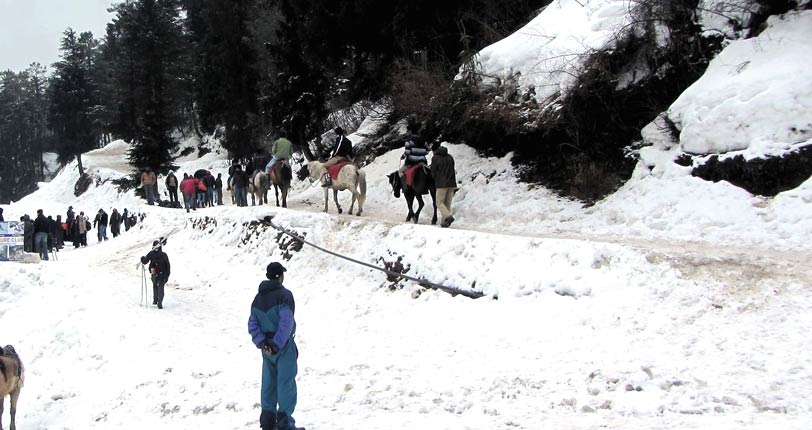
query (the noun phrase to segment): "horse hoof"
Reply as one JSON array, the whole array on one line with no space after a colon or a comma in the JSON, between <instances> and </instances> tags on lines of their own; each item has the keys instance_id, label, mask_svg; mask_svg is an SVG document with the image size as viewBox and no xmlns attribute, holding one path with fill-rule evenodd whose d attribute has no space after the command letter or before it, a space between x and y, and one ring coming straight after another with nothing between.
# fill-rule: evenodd
<instances>
[{"instance_id":1,"label":"horse hoof","mask_svg":"<svg viewBox=\"0 0 812 430\"><path fill-rule=\"evenodd\" d=\"M342 214L343 211L340 209L338 211L339 214Z\"/></svg>"}]
</instances>

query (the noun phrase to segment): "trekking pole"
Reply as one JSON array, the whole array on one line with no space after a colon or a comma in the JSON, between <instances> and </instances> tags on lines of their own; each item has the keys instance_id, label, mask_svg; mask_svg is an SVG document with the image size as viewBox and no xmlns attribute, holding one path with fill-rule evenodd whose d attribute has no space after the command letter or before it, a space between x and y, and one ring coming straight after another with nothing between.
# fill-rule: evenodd
<instances>
[{"instance_id":1,"label":"trekking pole","mask_svg":"<svg viewBox=\"0 0 812 430\"><path fill-rule=\"evenodd\" d=\"M140 302L141 306L146 307L146 303L147 299L145 299L146 293L146 279L145 272L146 270L144 265L143 264L141 265L142 271L141 296L141 300Z\"/></svg>"}]
</instances>

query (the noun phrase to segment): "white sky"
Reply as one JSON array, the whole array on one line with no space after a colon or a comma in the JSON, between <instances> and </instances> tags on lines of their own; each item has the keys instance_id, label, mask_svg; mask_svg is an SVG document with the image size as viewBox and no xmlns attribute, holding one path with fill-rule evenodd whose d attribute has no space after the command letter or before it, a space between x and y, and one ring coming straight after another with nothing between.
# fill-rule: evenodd
<instances>
[{"instance_id":1,"label":"white sky","mask_svg":"<svg viewBox=\"0 0 812 430\"><path fill-rule=\"evenodd\" d=\"M104 34L104 30L111 17L106 10L114 0L0 0L0 70L22 71L35 61L50 67L58 58L59 45L63 31L69 26L78 32L91 31L97 39Z\"/></svg>"}]
</instances>

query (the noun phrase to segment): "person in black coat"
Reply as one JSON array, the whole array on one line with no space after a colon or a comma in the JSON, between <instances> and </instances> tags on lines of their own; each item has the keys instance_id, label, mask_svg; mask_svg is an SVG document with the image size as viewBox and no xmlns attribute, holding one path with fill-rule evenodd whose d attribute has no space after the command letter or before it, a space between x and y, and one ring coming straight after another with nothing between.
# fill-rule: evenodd
<instances>
[{"instance_id":1,"label":"person in black coat","mask_svg":"<svg viewBox=\"0 0 812 430\"><path fill-rule=\"evenodd\" d=\"M97 228L97 237L99 242L104 240L108 240L107 233L107 229L109 218L106 212L103 211L103 209L99 209L99 211L94 219L93 226Z\"/></svg>"},{"instance_id":2,"label":"person in black coat","mask_svg":"<svg viewBox=\"0 0 812 430\"><path fill-rule=\"evenodd\" d=\"M147 255L140 258L141 265L149 263L148 268L150 272L153 285L153 305L157 305L158 309L163 309L164 289L166 283L170 275L170 263L167 254L162 251L162 246L167 242L162 238L153 242L153 249Z\"/></svg>"},{"instance_id":3,"label":"person in black coat","mask_svg":"<svg viewBox=\"0 0 812 430\"><path fill-rule=\"evenodd\" d=\"M120 224L122 220L121 213L120 215L115 207L110 216L110 229L112 234L115 239L120 233Z\"/></svg>"},{"instance_id":4,"label":"person in black coat","mask_svg":"<svg viewBox=\"0 0 812 430\"><path fill-rule=\"evenodd\" d=\"M453 197L457 184L455 173L455 165L453 157L448 154L447 148L440 146L434 150L430 169L436 185L436 202L441 214L441 227L449 227L454 220L452 213L451 206Z\"/></svg>"}]
</instances>

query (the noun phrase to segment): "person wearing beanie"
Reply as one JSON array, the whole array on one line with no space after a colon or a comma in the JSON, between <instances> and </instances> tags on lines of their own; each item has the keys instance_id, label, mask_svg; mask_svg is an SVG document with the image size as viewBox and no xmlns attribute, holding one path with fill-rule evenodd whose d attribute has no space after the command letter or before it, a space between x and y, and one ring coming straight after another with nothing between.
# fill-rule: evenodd
<instances>
[{"instance_id":1,"label":"person wearing beanie","mask_svg":"<svg viewBox=\"0 0 812 430\"><path fill-rule=\"evenodd\" d=\"M263 360L260 426L262 430L297 430L293 416L297 401L297 388L296 383L298 351L294 338L296 327L294 316L295 304L292 293L283 286L285 267L277 262L271 262L266 269L266 279L260 283L259 290L252 303L248 326L252 341L261 352Z\"/></svg>"},{"instance_id":2,"label":"person wearing beanie","mask_svg":"<svg viewBox=\"0 0 812 430\"><path fill-rule=\"evenodd\" d=\"M158 309L163 309L164 289L166 283L170 275L170 263L167 254L162 251L162 247L167 242L162 238L153 242L153 248L147 255L140 258L141 265L149 263L148 267L150 272L153 285L153 305L157 305Z\"/></svg>"}]
</instances>

